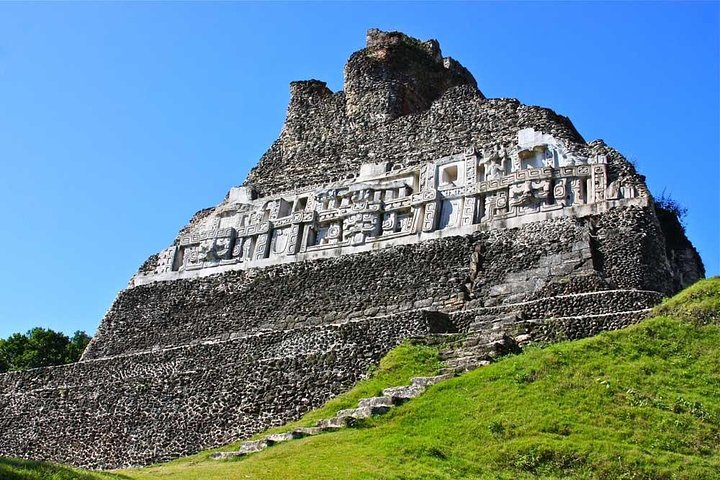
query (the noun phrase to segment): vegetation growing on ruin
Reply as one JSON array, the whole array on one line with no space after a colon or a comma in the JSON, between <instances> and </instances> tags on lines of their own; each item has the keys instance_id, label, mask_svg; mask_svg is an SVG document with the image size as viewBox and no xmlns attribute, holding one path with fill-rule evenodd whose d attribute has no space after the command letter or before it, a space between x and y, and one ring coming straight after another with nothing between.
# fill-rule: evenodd
<instances>
[{"instance_id":1,"label":"vegetation growing on ruin","mask_svg":"<svg viewBox=\"0 0 720 480\"><path fill-rule=\"evenodd\" d=\"M669 215L673 215L682 226L684 232L684 222L687 215L687 208L676 200L672 198L670 194L663 190L659 197L655 198L655 210L658 215L666 214Z\"/></svg>"},{"instance_id":2,"label":"vegetation growing on ruin","mask_svg":"<svg viewBox=\"0 0 720 480\"><path fill-rule=\"evenodd\" d=\"M654 309L656 316L630 328L587 339L531 349L430 388L424 395L354 428L288 442L236 461L210 461L207 452L163 465L118 473L130 479L380 479L504 479L529 478L566 479L716 479L720 464L720 277L702 281ZM389 354L374 377L345 396L304 417L300 424L309 424L353 403L358 398L375 394L384 385L383 376L392 385L403 375L414 375L436 367L436 357L425 347L402 346ZM399 376L389 376L388 369Z\"/></svg>"}]
</instances>

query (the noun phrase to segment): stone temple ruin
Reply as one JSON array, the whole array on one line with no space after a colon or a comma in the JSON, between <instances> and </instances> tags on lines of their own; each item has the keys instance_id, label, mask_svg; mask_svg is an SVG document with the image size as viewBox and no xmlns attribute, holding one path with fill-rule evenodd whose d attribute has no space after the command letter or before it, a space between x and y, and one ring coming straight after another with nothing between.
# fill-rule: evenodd
<instances>
[{"instance_id":1,"label":"stone temple ruin","mask_svg":"<svg viewBox=\"0 0 720 480\"><path fill-rule=\"evenodd\" d=\"M501 330L507 335L540 341L583 337L639 321L657 301L704 276L703 264L677 222L660 222L643 177L617 152L600 141L586 142L566 117L510 99L485 99L471 74L455 60L442 56L437 41L422 42L399 33L369 30L366 47L352 55L345 67L344 91L332 92L319 80L292 82L290 103L283 131L240 187L233 188L218 206L198 212L167 249L148 259L111 306L80 363L0 375L0 454L49 460L96 468L148 464L217 446L292 420L352 386L374 362L402 340L434 333Z\"/></svg>"}]
</instances>

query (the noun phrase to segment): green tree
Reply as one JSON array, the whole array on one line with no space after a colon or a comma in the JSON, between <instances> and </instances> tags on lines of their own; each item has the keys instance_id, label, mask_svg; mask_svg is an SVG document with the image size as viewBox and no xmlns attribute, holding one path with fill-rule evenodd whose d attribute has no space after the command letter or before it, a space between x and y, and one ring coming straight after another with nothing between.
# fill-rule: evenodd
<instances>
[{"instance_id":1,"label":"green tree","mask_svg":"<svg viewBox=\"0 0 720 480\"><path fill-rule=\"evenodd\" d=\"M27 335L27 346L24 352L15 358L14 365L15 369L24 369L63 364L66 362L67 349L70 342L69 338L60 332L56 332L52 330L36 327L29 331Z\"/></svg>"},{"instance_id":2,"label":"green tree","mask_svg":"<svg viewBox=\"0 0 720 480\"><path fill-rule=\"evenodd\" d=\"M4 339L0 339L0 373L8 372L9 368L9 363L2 352L3 352L3 345L5 341Z\"/></svg>"},{"instance_id":3,"label":"green tree","mask_svg":"<svg viewBox=\"0 0 720 480\"><path fill-rule=\"evenodd\" d=\"M77 362L81 357L84 351L91 339L84 331L76 331L73 336L70 340L67 351L68 354L66 359L67 363Z\"/></svg>"},{"instance_id":4,"label":"green tree","mask_svg":"<svg viewBox=\"0 0 720 480\"><path fill-rule=\"evenodd\" d=\"M25 334L16 333L5 339L0 341L0 372L33 368L71 363L78 360L91 338L84 332L80 331L75 332L71 340L64 333L38 327L30 330Z\"/></svg>"},{"instance_id":5,"label":"green tree","mask_svg":"<svg viewBox=\"0 0 720 480\"><path fill-rule=\"evenodd\" d=\"M0 352L6 361L8 370L17 370L16 364L22 363L22 359L25 355L29 347L29 338L25 335L20 333L16 333L1 342L0 348L3 350Z\"/></svg>"}]
</instances>

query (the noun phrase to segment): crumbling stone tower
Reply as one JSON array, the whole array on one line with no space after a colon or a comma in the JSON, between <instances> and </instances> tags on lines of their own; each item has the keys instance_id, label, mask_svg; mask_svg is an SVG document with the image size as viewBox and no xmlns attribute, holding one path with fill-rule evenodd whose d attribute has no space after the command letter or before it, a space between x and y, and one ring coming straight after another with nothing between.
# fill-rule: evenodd
<instances>
[{"instance_id":1,"label":"crumbling stone tower","mask_svg":"<svg viewBox=\"0 0 720 480\"><path fill-rule=\"evenodd\" d=\"M366 48L353 54L345 67L345 91L333 92L318 80L291 83L291 102L283 131L240 187L233 188L219 205L198 212L167 249L148 259L111 307L79 364L0 375L0 453L92 467L121 467L165 460L244 437L294 418L350 387L376 361L402 339L436 332L502 329L512 336L542 340L581 337L636 322L662 297L704 276L702 262L676 222L658 219L643 177L616 151L599 141L586 143L566 117L510 99L486 99L471 74L456 61L442 57L437 40L422 42L400 33L369 30Z\"/></svg>"}]
</instances>

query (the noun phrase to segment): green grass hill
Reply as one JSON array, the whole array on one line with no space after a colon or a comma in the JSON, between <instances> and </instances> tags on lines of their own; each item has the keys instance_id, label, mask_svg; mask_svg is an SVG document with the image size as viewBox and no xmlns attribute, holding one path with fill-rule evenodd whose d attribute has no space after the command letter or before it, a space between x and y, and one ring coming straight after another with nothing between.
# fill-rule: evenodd
<instances>
[{"instance_id":1,"label":"green grass hill","mask_svg":"<svg viewBox=\"0 0 720 480\"><path fill-rule=\"evenodd\" d=\"M654 316L632 327L582 340L528 348L522 353L433 386L423 395L383 415L366 420L355 427L283 443L247 457L226 461L209 460L209 451L161 465L106 474L82 473L47 465L0 458L0 477L4 480L129 478L134 479L396 479L720 479L720 277L701 281L655 308ZM355 404L358 398L375 395L384 387L405 384L411 376L430 374L438 368L437 351L425 346L402 345L389 354L370 378L317 411L311 412L293 425L306 425Z\"/></svg>"}]
</instances>

